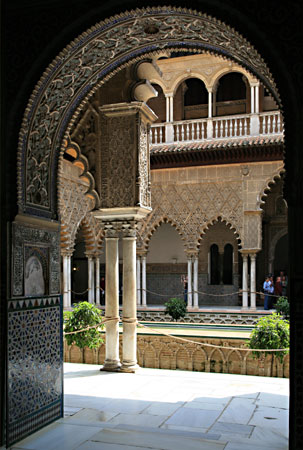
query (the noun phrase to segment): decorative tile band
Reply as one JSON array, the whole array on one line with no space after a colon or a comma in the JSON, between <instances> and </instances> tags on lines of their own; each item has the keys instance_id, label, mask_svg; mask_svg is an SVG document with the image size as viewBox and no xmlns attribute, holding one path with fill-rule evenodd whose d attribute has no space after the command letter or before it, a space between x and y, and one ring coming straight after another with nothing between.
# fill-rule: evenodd
<instances>
[{"instance_id":1,"label":"decorative tile band","mask_svg":"<svg viewBox=\"0 0 303 450\"><path fill-rule=\"evenodd\" d=\"M33 432L41 428L47 424L61 417L62 415L61 413L62 409L61 404L61 400L53 405L43 410L39 410L39 411L26 418L12 423L8 425L8 444L9 446L22 439Z\"/></svg>"},{"instance_id":2,"label":"decorative tile band","mask_svg":"<svg viewBox=\"0 0 303 450\"><path fill-rule=\"evenodd\" d=\"M10 443L20 439L61 415L63 384L62 355L62 308L59 296L47 298L37 298L10 300L7 324L8 336L7 385L7 416L8 438Z\"/></svg>"}]
</instances>

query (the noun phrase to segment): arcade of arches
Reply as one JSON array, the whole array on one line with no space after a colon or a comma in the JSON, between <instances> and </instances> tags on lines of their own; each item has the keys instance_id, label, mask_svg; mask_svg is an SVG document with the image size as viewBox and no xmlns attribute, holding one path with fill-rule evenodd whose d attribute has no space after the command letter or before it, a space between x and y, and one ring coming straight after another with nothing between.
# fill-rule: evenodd
<instances>
[{"instance_id":1,"label":"arcade of arches","mask_svg":"<svg viewBox=\"0 0 303 450\"><path fill-rule=\"evenodd\" d=\"M12 220L9 237L11 268L8 302L5 311L7 315L6 350L6 382L1 385L1 399L6 398L6 444L11 444L62 415L62 342L60 292L68 309L72 301L72 289L88 287L88 301L100 303L100 275L106 274L106 314L112 321L107 324L106 369L133 371L136 367L135 322L137 306L146 307L159 302L148 291L175 293L182 274L188 277L188 306L195 308L212 303L210 294L243 290L243 295L230 297L228 304L254 309L257 302L256 293L267 271L276 272L287 267L287 215L293 218L297 197L288 177L287 205L283 198L284 160L284 126L282 118L280 94L270 71L257 51L238 33L224 24L200 13L164 7L131 12L98 24L66 47L47 69L28 102L19 137L17 193L18 215ZM123 306L123 359L119 361L117 332L119 309L119 253L122 258ZM71 272L82 264L87 268L84 285ZM297 286L301 286L300 272L296 273ZM60 248L62 259L62 276L60 268Z\"/></svg>"},{"instance_id":2,"label":"arcade of arches","mask_svg":"<svg viewBox=\"0 0 303 450\"><path fill-rule=\"evenodd\" d=\"M98 155L101 149L102 106L106 103L118 105L133 95L135 100L146 101L157 117L150 132L151 176L151 199L152 211L137 227L137 307L161 305L170 297L183 295L182 277L188 277L188 309L204 306L240 306L256 309L256 290L260 293L265 274L271 272L276 275L287 266L287 251L283 263L274 253L280 237L287 235L287 207L282 195L283 160L282 156L283 132L280 114L273 99L256 79L236 64L208 54L171 57L170 52L137 63L123 70L97 91L79 117L71 132L71 140L64 159L60 178L61 252L63 259L64 307L70 307L73 302L85 298L100 305L104 300L100 295L100 277L105 275L104 225L96 219L95 204L92 199L88 180L82 175L81 158L87 162L86 172L98 179ZM81 229L82 249L80 253L80 238L77 239L77 254L73 255L77 230ZM230 271L229 276L224 275L224 260ZM225 256L230 245L230 264ZM122 266L119 289L122 293ZM214 147L216 151L215 158L209 149ZM211 251L217 246L217 258ZM234 294L243 289L244 295ZM136 83L132 78L145 80ZM230 294L221 297L214 294ZM232 153L237 148L237 157Z\"/></svg>"}]
</instances>

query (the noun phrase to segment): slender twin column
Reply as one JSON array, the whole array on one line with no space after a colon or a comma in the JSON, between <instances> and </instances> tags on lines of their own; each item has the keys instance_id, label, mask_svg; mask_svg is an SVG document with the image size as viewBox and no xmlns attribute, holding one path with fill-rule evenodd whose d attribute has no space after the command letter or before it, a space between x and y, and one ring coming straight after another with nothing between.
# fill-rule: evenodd
<instances>
[{"instance_id":1,"label":"slender twin column","mask_svg":"<svg viewBox=\"0 0 303 450\"><path fill-rule=\"evenodd\" d=\"M146 282L146 255L137 255L137 305L140 305L146 307L147 305Z\"/></svg>"},{"instance_id":2,"label":"slender twin column","mask_svg":"<svg viewBox=\"0 0 303 450\"><path fill-rule=\"evenodd\" d=\"M105 296L105 315L106 323L105 321L106 335L106 352L104 364L101 370L114 371L119 370L121 366L119 355L119 266L118 243L118 237L113 231L111 237L108 231L105 238L106 250L106 266L105 281L106 285Z\"/></svg>"},{"instance_id":3,"label":"slender twin column","mask_svg":"<svg viewBox=\"0 0 303 450\"><path fill-rule=\"evenodd\" d=\"M95 299L95 289L94 284L95 284L94 280L95 268L94 259L93 255L88 255L88 299L89 303L94 303Z\"/></svg>"},{"instance_id":4,"label":"slender twin column","mask_svg":"<svg viewBox=\"0 0 303 450\"><path fill-rule=\"evenodd\" d=\"M96 280L95 287L95 295L96 305L100 305L100 258L101 257L97 256L95 258L95 282Z\"/></svg>"},{"instance_id":5,"label":"slender twin column","mask_svg":"<svg viewBox=\"0 0 303 450\"><path fill-rule=\"evenodd\" d=\"M245 253L242 251L243 266L242 277L242 309L248 309L248 293L250 292L250 309L256 309L256 252L250 252ZM248 257L250 257L250 289L248 286Z\"/></svg>"},{"instance_id":6,"label":"slender twin column","mask_svg":"<svg viewBox=\"0 0 303 450\"><path fill-rule=\"evenodd\" d=\"M126 229L123 238L123 357L121 370L127 372L133 372L138 368L136 351L137 347L136 330L136 325L137 321L136 314L136 243L135 230Z\"/></svg>"},{"instance_id":7,"label":"slender twin column","mask_svg":"<svg viewBox=\"0 0 303 450\"><path fill-rule=\"evenodd\" d=\"M251 113L254 114L258 114L259 112L259 83L257 84L251 85Z\"/></svg>"},{"instance_id":8,"label":"slender twin column","mask_svg":"<svg viewBox=\"0 0 303 450\"><path fill-rule=\"evenodd\" d=\"M188 308L193 308L191 307L197 308L199 307L198 296L198 255L194 254L190 254L189 256L188 254L187 265L187 269L188 291L187 295L188 301Z\"/></svg>"},{"instance_id":9,"label":"slender twin column","mask_svg":"<svg viewBox=\"0 0 303 450\"><path fill-rule=\"evenodd\" d=\"M106 281L105 304L106 330L106 355L104 365L101 370L133 372L138 368L136 356L136 292L137 288L136 281L136 241L135 228L126 224L120 228L107 230L105 239L106 247ZM123 242L123 349L122 366L119 357L119 256L118 252L119 232L122 232Z\"/></svg>"},{"instance_id":10,"label":"slender twin column","mask_svg":"<svg viewBox=\"0 0 303 450\"><path fill-rule=\"evenodd\" d=\"M63 307L66 308L70 308L71 306L71 254L63 254Z\"/></svg>"}]
</instances>

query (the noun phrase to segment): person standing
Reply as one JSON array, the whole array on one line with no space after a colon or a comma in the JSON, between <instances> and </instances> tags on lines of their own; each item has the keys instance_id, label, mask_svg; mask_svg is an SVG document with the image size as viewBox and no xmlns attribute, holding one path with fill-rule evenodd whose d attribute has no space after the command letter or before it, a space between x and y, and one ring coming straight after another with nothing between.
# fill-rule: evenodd
<instances>
[{"instance_id":1,"label":"person standing","mask_svg":"<svg viewBox=\"0 0 303 450\"><path fill-rule=\"evenodd\" d=\"M273 298L271 296L274 292L274 288L272 276L270 274L268 277L267 276L263 285L263 290L265 295L264 302L264 310L268 310L271 309L272 302L271 298Z\"/></svg>"}]
</instances>

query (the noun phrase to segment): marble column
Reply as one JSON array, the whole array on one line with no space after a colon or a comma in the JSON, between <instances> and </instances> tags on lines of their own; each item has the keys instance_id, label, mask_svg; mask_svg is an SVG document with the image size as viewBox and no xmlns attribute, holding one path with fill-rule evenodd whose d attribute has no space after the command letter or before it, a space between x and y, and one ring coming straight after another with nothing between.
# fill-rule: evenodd
<instances>
[{"instance_id":1,"label":"marble column","mask_svg":"<svg viewBox=\"0 0 303 450\"><path fill-rule=\"evenodd\" d=\"M147 306L147 302L146 283L146 257L144 254L142 257L142 306L146 307Z\"/></svg>"},{"instance_id":2,"label":"marble column","mask_svg":"<svg viewBox=\"0 0 303 450\"><path fill-rule=\"evenodd\" d=\"M166 101L166 122L169 122L170 120L170 102L169 98L171 98L167 95L165 95Z\"/></svg>"},{"instance_id":3,"label":"marble column","mask_svg":"<svg viewBox=\"0 0 303 450\"><path fill-rule=\"evenodd\" d=\"M248 307L248 255L242 253L243 264L242 277L242 307L243 309L247 309Z\"/></svg>"},{"instance_id":4,"label":"marble column","mask_svg":"<svg viewBox=\"0 0 303 450\"><path fill-rule=\"evenodd\" d=\"M212 91L208 91L208 118L212 118Z\"/></svg>"},{"instance_id":5,"label":"marble column","mask_svg":"<svg viewBox=\"0 0 303 450\"><path fill-rule=\"evenodd\" d=\"M250 254L250 303L251 309L256 309L256 255L257 254L254 253Z\"/></svg>"},{"instance_id":6,"label":"marble column","mask_svg":"<svg viewBox=\"0 0 303 450\"><path fill-rule=\"evenodd\" d=\"M68 302L70 308L71 306L71 297L72 299L71 292L72 288L71 283L71 255L68 255L68 261L67 263L68 267L67 271L68 289Z\"/></svg>"},{"instance_id":7,"label":"marble column","mask_svg":"<svg viewBox=\"0 0 303 450\"><path fill-rule=\"evenodd\" d=\"M69 264L68 255L63 255L63 306L64 308L68 308L72 305L70 304L69 289L70 284L69 281L70 276L69 269Z\"/></svg>"},{"instance_id":8,"label":"marble column","mask_svg":"<svg viewBox=\"0 0 303 450\"><path fill-rule=\"evenodd\" d=\"M195 255L194 260L194 272L193 283L194 289L193 300L194 306L195 308L199 308L199 302L198 297L199 299L198 292L198 257L199 256Z\"/></svg>"},{"instance_id":9,"label":"marble column","mask_svg":"<svg viewBox=\"0 0 303 450\"><path fill-rule=\"evenodd\" d=\"M137 305L140 306L141 304L141 258L139 254L137 257L137 271L136 275L137 291Z\"/></svg>"},{"instance_id":10,"label":"marble column","mask_svg":"<svg viewBox=\"0 0 303 450\"><path fill-rule=\"evenodd\" d=\"M251 86L251 114L255 113L255 90L254 86Z\"/></svg>"},{"instance_id":11,"label":"marble column","mask_svg":"<svg viewBox=\"0 0 303 450\"><path fill-rule=\"evenodd\" d=\"M255 88L255 113L259 114L259 85L256 85Z\"/></svg>"},{"instance_id":12,"label":"marble column","mask_svg":"<svg viewBox=\"0 0 303 450\"><path fill-rule=\"evenodd\" d=\"M95 295L96 305L100 305L100 257L98 256L96 256L95 261L95 273L96 289Z\"/></svg>"},{"instance_id":13,"label":"marble column","mask_svg":"<svg viewBox=\"0 0 303 450\"><path fill-rule=\"evenodd\" d=\"M121 371L133 373L139 367L137 363L137 337L136 328L137 324L136 311L136 236L125 236L123 239L123 355Z\"/></svg>"},{"instance_id":14,"label":"marble column","mask_svg":"<svg viewBox=\"0 0 303 450\"><path fill-rule=\"evenodd\" d=\"M169 98L170 104L170 122L173 122L174 118L173 120L173 101L174 99L172 94Z\"/></svg>"},{"instance_id":15,"label":"marble column","mask_svg":"<svg viewBox=\"0 0 303 450\"><path fill-rule=\"evenodd\" d=\"M188 308L191 308L192 306L192 261L191 256L188 256L188 276L187 274L188 282L188 292L187 296L188 300Z\"/></svg>"},{"instance_id":16,"label":"marble column","mask_svg":"<svg viewBox=\"0 0 303 450\"><path fill-rule=\"evenodd\" d=\"M119 265L118 242L118 237L105 237L106 251L105 284L106 285L105 294L105 318L110 320L105 323L106 333L106 351L104 364L101 370L110 371L116 371L120 369L121 365L119 357Z\"/></svg>"},{"instance_id":17,"label":"marble column","mask_svg":"<svg viewBox=\"0 0 303 450\"><path fill-rule=\"evenodd\" d=\"M94 260L92 255L89 255L88 258L88 299L89 303L94 303Z\"/></svg>"}]
</instances>

